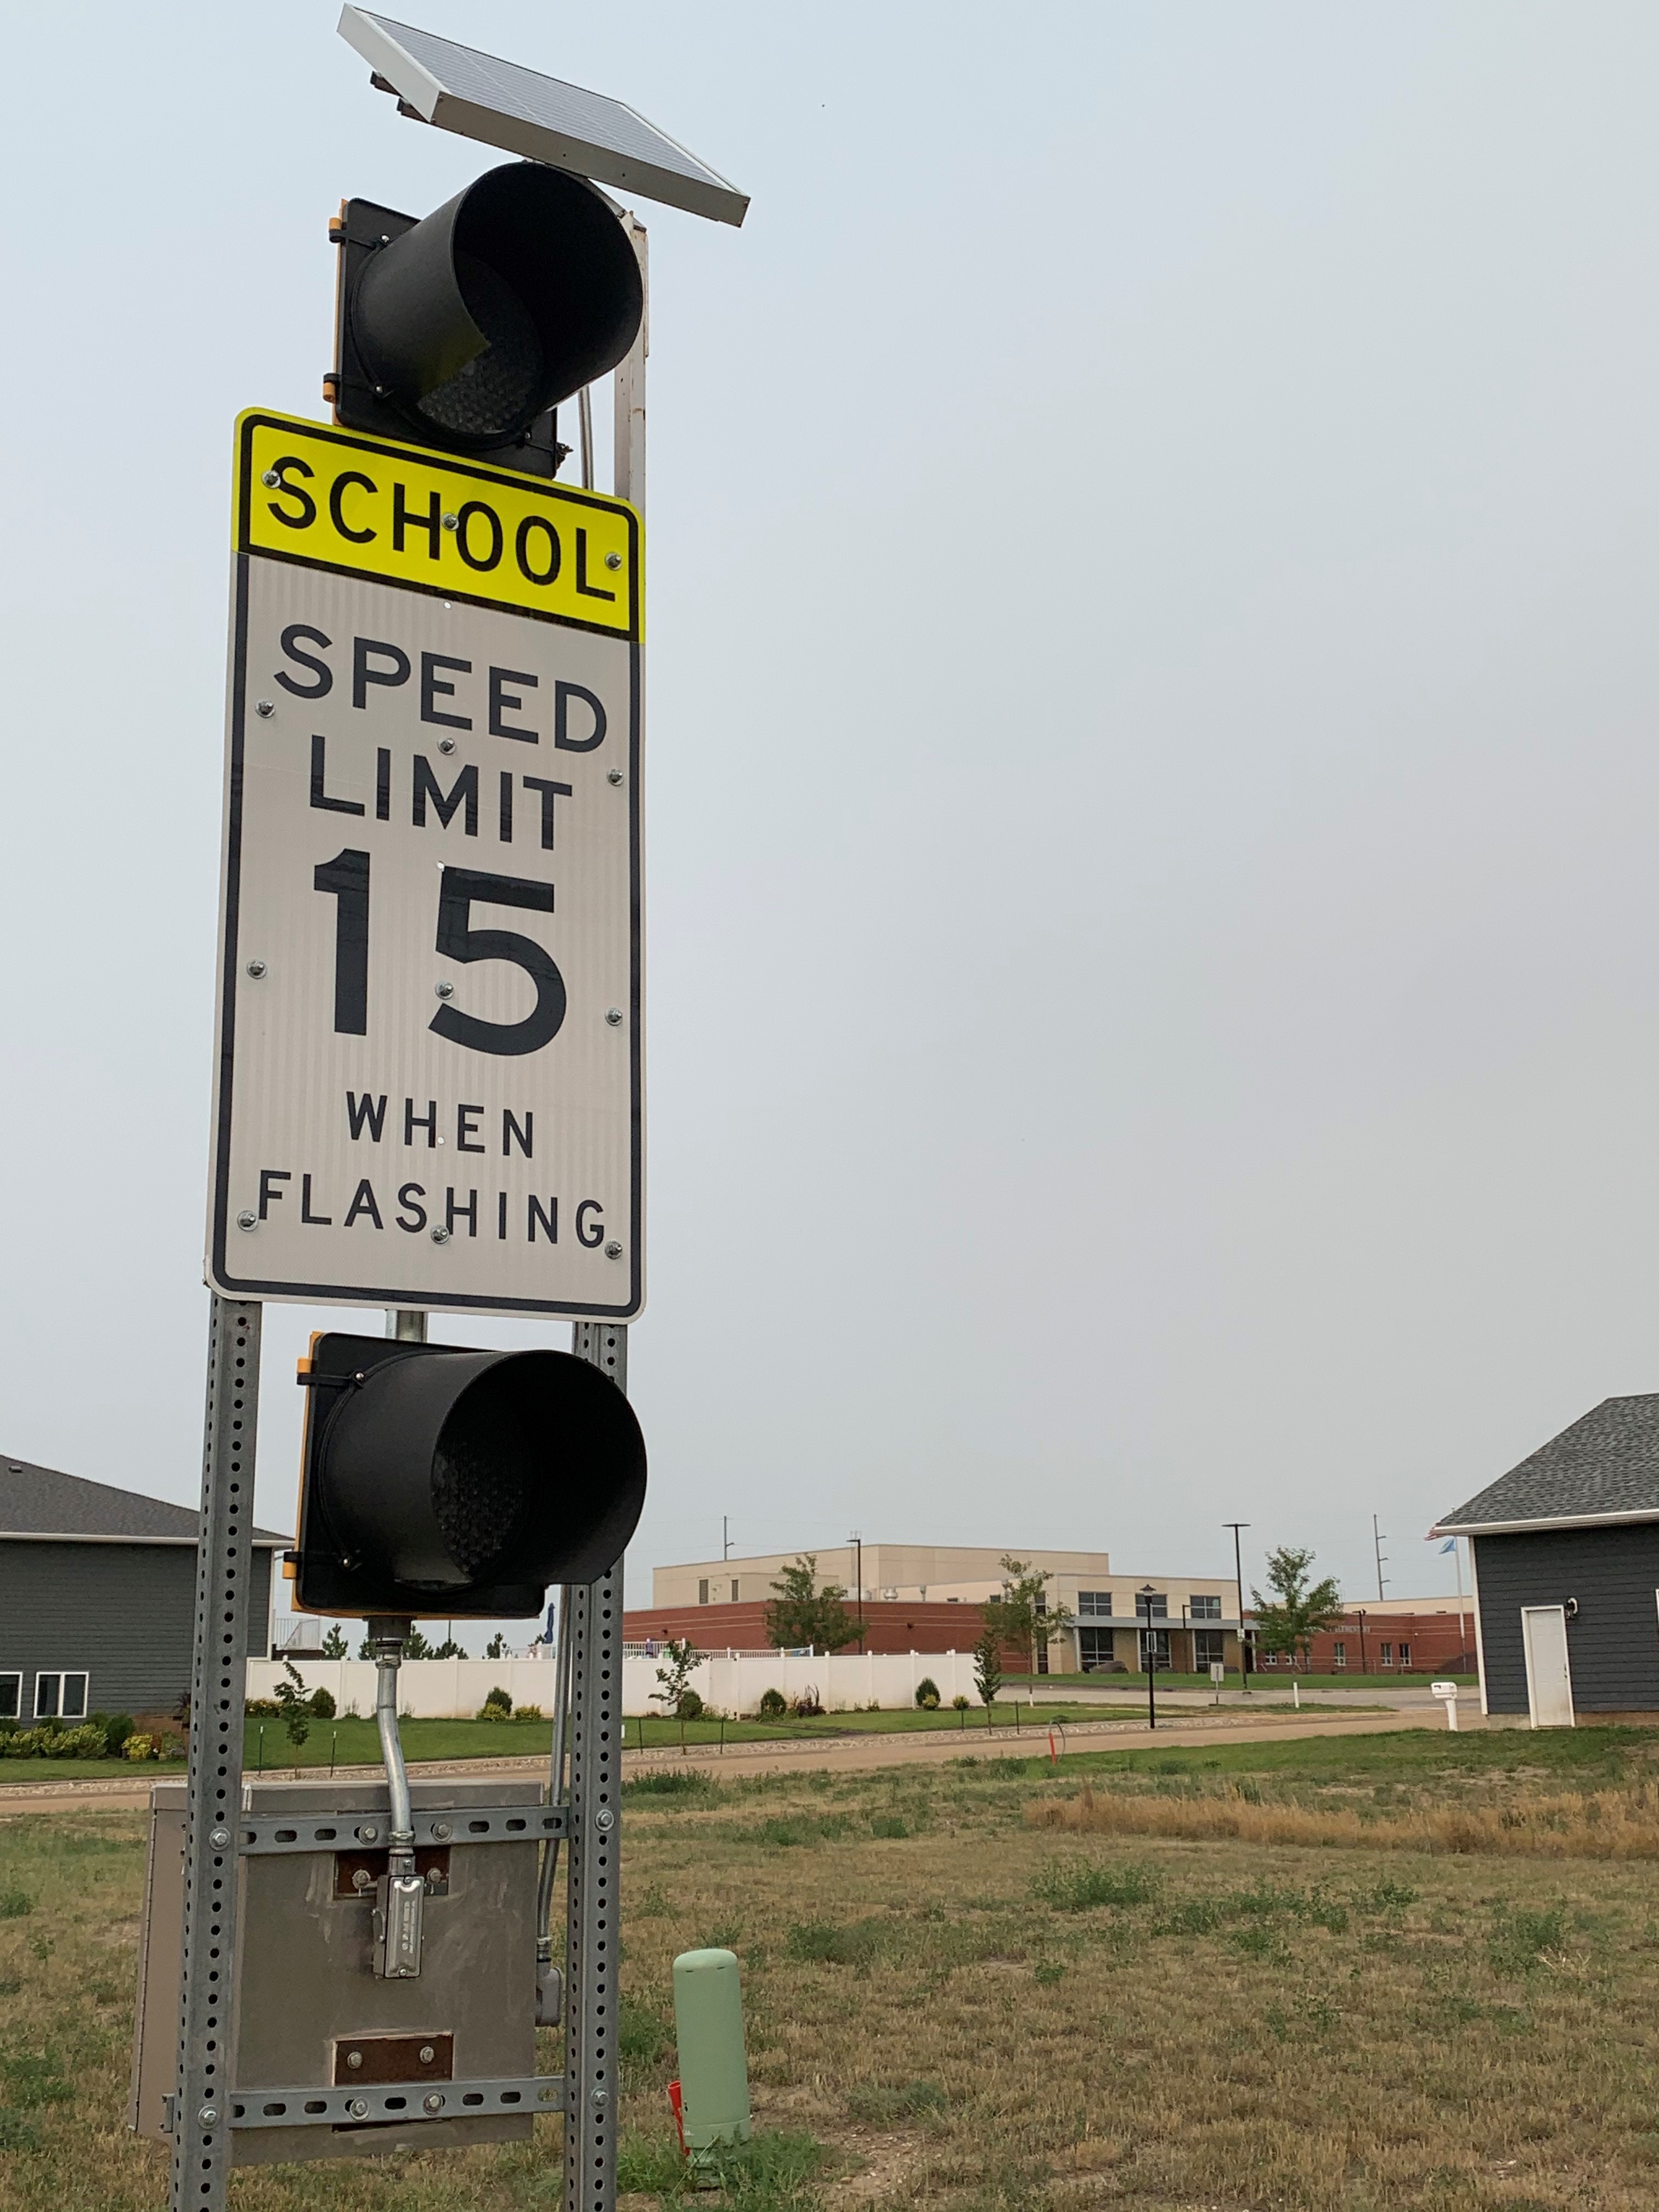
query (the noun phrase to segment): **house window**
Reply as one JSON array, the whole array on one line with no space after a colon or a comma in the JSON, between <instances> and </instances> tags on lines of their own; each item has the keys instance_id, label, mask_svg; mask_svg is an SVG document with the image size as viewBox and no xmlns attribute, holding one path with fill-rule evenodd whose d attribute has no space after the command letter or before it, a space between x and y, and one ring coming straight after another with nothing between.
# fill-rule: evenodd
<instances>
[{"instance_id":1,"label":"house window","mask_svg":"<svg viewBox=\"0 0 1659 2212\"><path fill-rule=\"evenodd\" d=\"M1398 1662L1401 1668L1410 1668L1412 1663L1411 1657L1411 1644L1407 1642L1401 1642L1399 1646Z\"/></svg>"},{"instance_id":2,"label":"house window","mask_svg":"<svg viewBox=\"0 0 1659 2212\"><path fill-rule=\"evenodd\" d=\"M1078 1610L1080 1618L1110 1618L1112 1612L1112 1594L1109 1591L1086 1590L1079 1591Z\"/></svg>"},{"instance_id":3,"label":"house window","mask_svg":"<svg viewBox=\"0 0 1659 2212\"><path fill-rule=\"evenodd\" d=\"M1110 1665L1114 1661L1114 1632L1110 1628L1079 1627L1078 1633L1079 1660L1083 1671L1091 1671L1096 1668Z\"/></svg>"},{"instance_id":4,"label":"house window","mask_svg":"<svg viewBox=\"0 0 1659 2212\"><path fill-rule=\"evenodd\" d=\"M1222 1616L1222 1602L1219 1595L1213 1594L1193 1594L1189 1601L1189 1618L1194 1620L1219 1620Z\"/></svg>"},{"instance_id":5,"label":"house window","mask_svg":"<svg viewBox=\"0 0 1659 2212\"><path fill-rule=\"evenodd\" d=\"M21 1673L0 1673L0 1718L17 1718L21 1717Z\"/></svg>"},{"instance_id":6,"label":"house window","mask_svg":"<svg viewBox=\"0 0 1659 2212\"><path fill-rule=\"evenodd\" d=\"M1345 1641L1338 1640L1334 1643L1333 1652L1333 1667L1337 1669L1345 1668L1346 1664L1346 1648Z\"/></svg>"},{"instance_id":7,"label":"house window","mask_svg":"<svg viewBox=\"0 0 1659 2212\"><path fill-rule=\"evenodd\" d=\"M1382 1642L1380 1646L1380 1665L1384 1668L1390 1668L1393 1664L1393 1644L1389 1642Z\"/></svg>"},{"instance_id":8,"label":"house window","mask_svg":"<svg viewBox=\"0 0 1659 2212\"><path fill-rule=\"evenodd\" d=\"M707 1605L709 1601L709 1583L707 1578L699 1580L698 1589L698 1601L700 1605Z\"/></svg>"},{"instance_id":9,"label":"house window","mask_svg":"<svg viewBox=\"0 0 1659 2212\"><path fill-rule=\"evenodd\" d=\"M34 1716L37 1719L50 1718L83 1720L87 1713L88 1675L85 1672L38 1673L35 1684Z\"/></svg>"},{"instance_id":10,"label":"house window","mask_svg":"<svg viewBox=\"0 0 1659 2212\"><path fill-rule=\"evenodd\" d=\"M1219 1629L1195 1630L1193 1636L1194 1668L1203 1670L1213 1663L1222 1662L1224 1658L1224 1640L1222 1632Z\"/></svg>"}]
</instances>

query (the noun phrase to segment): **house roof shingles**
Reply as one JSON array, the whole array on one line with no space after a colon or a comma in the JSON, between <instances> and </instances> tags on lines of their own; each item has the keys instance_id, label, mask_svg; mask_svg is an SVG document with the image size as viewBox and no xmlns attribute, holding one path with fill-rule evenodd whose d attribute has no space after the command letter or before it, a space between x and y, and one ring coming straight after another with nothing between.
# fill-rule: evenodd
<instances>
[{"instance_id":1,"label":"house roof shingles","mask_svg":"<svg viewBox=\"0 0 1659 2212\"><path fill-rule=\"evenodd\" d=\"M1436 1525L1443 1533L1527 1523L1589 1522L1614 1517L1659 1516L1659 1393L1608 1398Z\"/></svg>"},{"instance_id":2,"label":"house roof shingles","mask_svg":"<svg viewBox=\"0 0 1659 2212\"><path fill-rule=\"evenodd\" d=\"M64 1538L107 1541L195 1543L199 1516L193 1510L0 1455L0 1540L8 1536ZM275 1532L255 1528L252 1540L257 1547L287 1545L291 1540Z\"/></svg>"}]
</instances>

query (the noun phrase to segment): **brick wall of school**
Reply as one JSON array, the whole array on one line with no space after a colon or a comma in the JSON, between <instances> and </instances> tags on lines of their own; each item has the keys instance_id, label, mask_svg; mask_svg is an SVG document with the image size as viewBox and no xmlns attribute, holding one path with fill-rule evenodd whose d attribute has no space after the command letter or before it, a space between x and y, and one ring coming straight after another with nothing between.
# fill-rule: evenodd
<instances>
[{"instance_id":1,"label":"brick wall of school","mask_svg":"<svg viewBox=\"0 0 1659 2212\"><path fill-rule=\"evenodd\" d=\"M1315 1673L1407 1673L1424 1676L1475 1672L1474 1607L1472 1599L1461 1626L1458 1613L1370 1613L1357 1607L1336 1629L1314 1636L1311 1641L1310 1670ZM1270 1665L1267 1654L1257 1651L1256 1670L1267 1674L1289 1670L1287 1658Z\"/></svg>"},{"instance_id":2,"label":"brick wall of school","mask_svg":"<svg viewBox=\"0 0 1659 2212\"><path fill-rule=\"evenodd\" d=\"M981 1607L970 1603L927 1602L866 1599L863 1607L864 1638L845 1648L881 1653L969 1651L983 1628ZM743 1601L626 1610L623 1637L629 1644L689 1638L700 1651L759 1650L769 1648L764 1603ZM1029 1668L1029 1655L1009 1650L1003 1656L1006 1671ZM848 1601L845 1610L856 1620L857 1606Z\"/></svg>"}]
</instances>

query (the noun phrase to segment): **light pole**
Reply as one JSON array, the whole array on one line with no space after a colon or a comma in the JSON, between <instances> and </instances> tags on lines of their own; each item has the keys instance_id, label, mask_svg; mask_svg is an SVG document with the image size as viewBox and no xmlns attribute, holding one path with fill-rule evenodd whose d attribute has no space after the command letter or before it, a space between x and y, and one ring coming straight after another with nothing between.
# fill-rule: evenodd
<instances>
[{"instance_id":1,"label":"light pole","mask_svg":"<svg viewBox=\"0 0 1659 2212\"><path fill-rule=\"evenodd\" d=\"M1152 1601L1156 1593L1150 1583L1142 1587L1136 1598L1137 1613L1146 1624L1142 1632L1142 1652L1146 1668L1148 1684L1149 1730L1155 1731L1157 1726L1155 1696L1156 1652L1153 1638Z\"/></svg>"},{"instance_id":2,"label":"light pole","mask_svg":"<svg viewBox=\"0 0 1659 2212\"><path fill-rule=\"evenodd\" d=\"M1233 1531L1235 1540L1236 1581L1237 1597L1237 1637L1242 1690L1243 1694L1251 1694L1245 1662L1244 1613L1242 1571L1241 1530L1252 1525L1249 1523L1231 1522L1222 1524Z\"/></svg>"}]
</instances>

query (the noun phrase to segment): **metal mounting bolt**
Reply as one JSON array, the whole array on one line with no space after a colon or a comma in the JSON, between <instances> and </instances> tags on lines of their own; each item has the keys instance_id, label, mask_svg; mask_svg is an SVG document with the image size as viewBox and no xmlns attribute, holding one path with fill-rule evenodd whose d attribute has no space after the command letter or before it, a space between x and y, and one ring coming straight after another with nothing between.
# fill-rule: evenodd
<instances>
[{"instance_id":1,"label":"metal mounting bolt","mask_svg":"<svg viewBox=\"0 0 1659 2212\"><path fill-rule=\"evenodd\" d=\"M257 980L264 977L267 972L266 963L261 959L254 958L247 961L246 971L250 977Z\"/></svg>"},{"instance_id":2,"label":"metal mounting bolt","mask_svg":"<svg viewBox=\"0 0 1659 2212\"><path fill-rule=\"evenodd\" d=\"M434 987L435 994L439 999L447 1000L453 995L455 987L452 981L443 980L437 982Z\"/></svg>"},{"instance_id":3,"label":"metal mounting bolt","mask_svg":"<svg viewBox=\"0 0 1659 2212\"><path fill-rule=\"evenodd\" d=\"M218 2124L219 2114L216 2107L210 2103L201 2107L198 2115L198 2124L204 2128L211 2128Z\"/></svg>"},{"instance_id":4,"label":"metal mounting bolt","mask_svg":"<svg viewBox=\"0 0 1659 2212\"><path fill-rule=\"evenodd\" d=\"M210 1831L209 1839L210 1846L216 1850L222 1850L228 1847L231 1840L229 1832L221 1826Z\"/></svg>"},{"instance_id":5,"label":"metal mounting bolt","mask_svg":"<svg viewBox=\"0 0 1659 2212\"><path fill-rule=\"evenodd\" d=\"M608 1833L615 1825L615 1812L606 1807L597 1811L594 1816L594 1827L602 1833Z\"/></svg>"},{"instance_id":6,"label":"metal mounting bolt","mask_svg":"<svg viewBox=\"0 0 1659 2212\"><path fill-rule=\"evenodd\" d=\"M379 1840L379 1831L377 1826L372 1824L368 1824L359 1827L357 1831L358 1840L370 1844Z\"/></svg>"},{"instance_id":7,"label":"metal mounting bolt","mask_svg":"<svg viewBox=\"0 0 1659 2212\"><path fill-rule=\"evenodd\" d=\"M418 2055L421 2063L432 2063L435 2057L435 2049L430 2044L421 2046Z\"/></svg>"},{"instance_id":8,"label":"metal mounting bolt","mask_svg":"<svg viewBox=\"0 0 1659 2212\"><path fill-rule=\"evenodd\" d=\"M606 1256L612 1261L619 1260L623 1255L623 1247L621 1242L613 1239L606 1243L604 1249Z\"/></svg>"},{"instance_id":9,"label":"metal mounting bolt","mask_svg":"<svg viewBox=\"0 0 1659 2212\"><path fill-rule=\"evenodd\" d=\"M273 469L270 469L263 472L261 482L267 489L276 489L280 488L282 481L278 471Z\"/></svg>"},{"instance_id":10,"label":"metal mounting bolt","mask_svg":"<svg viewBox=\"0 0 1659 2212\"><path fill-rule=\"evenodd\" d=\"M623 1012L620 1008L613 1006L606 1010L605 1019L608 1024L613 1027L621 1026L624 1018Z\"/></svg>"},{"instance_id":11,"label":"metal mounting bolt","mask_svg":"<svg viewBox=\"0 0 1659 2212\"><path fill-rule=\"evenodd\" d=\"M430 1234L433 1243L441 1245L450 1241L452 1233L449 1228L442 1224L436 1224L431 1230Z\"/></svg>"},{"instance_id":12,"label":"metal mounting bolt","mask_svg":"<svg viewBox=\"0 0 1659 2212\"><path fill-rule=\"evenodd\" d=\"M612 571L619 570L623 564L623 556L618 553L612 551L606 554L605 557L605 563L607 568Z\"/></svg>"},{"instance_id":13,"label":"metal mounting bolt","mask_svg":"<svg viewBox=\"0 0 1659 2212\"><path fill-rule=\"evenodd\" d=\"M442 2110L446 2100L441 2094L434 2093L428 2095L423 2101L425 2110L429 2112L435 2113Z\"/></svg>"},{"instance_id":14,"label":"metal mounting bolt","mask_svg":"<svg viewBox=\"0 0 1659 2212\"><path fill-rule=\"evenodd\" d=\"M614 787L620 787L624 781L624 774L620 769L613 768L608 771L607 780Z\"/></svg>"},{"instance_id":15,"label":"metal mounting bolt","mask_svg":"<svg viewBox=\"0 0 1659 2212\"><path fill-rule=\"evenodd\" d=\"M252 1231L258 1226L258 1217L252 1209L242 1209L236 1217L238 1226L244 1231Z\"/></svg>"},{"instance_id":16,"label":"metal mounting bolt","mask_svg":"<svg viewBox=\"0 0 1659 2212\"><path fill-rule=\"evenodd\" d=\"M434 1821L431 1832L434 1840L441 1842L448 1840L453 1832L452 1826L448 1821Z\"/></svg>"},{"instance_id":17,"label":"metal mounting bolt","mask_svg":"<svg viewBox=\"0 0 1659 2212\"><path fill-rule=\"evenodd\" d=\"M453 532L459 529L459 514L453 513L446 513L441 517L442 526L445 530Z\"/></svg>"},{"instance_id":18,"label":"metal mounting bolt","mask_svg":"<svg viewBox=\"0 0 1659 2212\"><path fill-rule=\"evenodd\" d=\"M454 753L456 742L453 738L445 735L437 740L439 752L448 755Z\"/></svg>"},{"instance_id":19,"label":"metal mounting bolt","mask_svg":"<svg viewBox=\"0 0 1659 2212\"><path fill-rule=\"evenodd\" d=\"M367 2116L369 2109L367 2100L360 2099L354 2099L348 2103L347 2111L352 2117L360 2118Z\"/></svg>"},{"instance_id":20,"label":"metal mounting bolt","mask_svg":"<svg viewBox=\"0 0 1659 2212\"><path fill-rule=\"evenodd\" d=\"M603 2085L595 2086L591 2094L590 2102L595 2111L603 2111L607 2107L610 2101L610 2094L608 2088Z\"/></svg>"},{"instance_id":21,"label":"metal mounting bolt","mask_svg":"<svg viewBox=\"0 0 1659 2212\"><path fill-rule=\"evenodd\" d=\"M363 2061L362 2051L353 2050L347 2053L346 2061L348 2067L355 2069L362 2067Z\"/></svg>"},{"instance_id":22,"label":"metal mounting bolt","mask_svg":"<svg viewBox=\"0 0 1659 2212\"><path fill-rule=\"evenodd\" d=\"M255 709L257 715L262 719L269 719L275 712L274 702L267 699L262 699L256 702Z\"/></svg>"}]
</instances>

